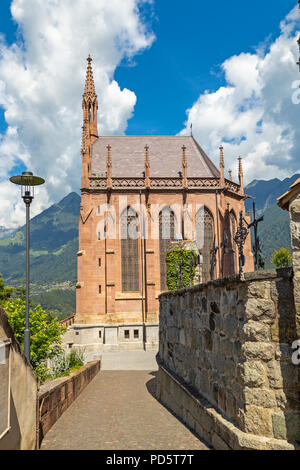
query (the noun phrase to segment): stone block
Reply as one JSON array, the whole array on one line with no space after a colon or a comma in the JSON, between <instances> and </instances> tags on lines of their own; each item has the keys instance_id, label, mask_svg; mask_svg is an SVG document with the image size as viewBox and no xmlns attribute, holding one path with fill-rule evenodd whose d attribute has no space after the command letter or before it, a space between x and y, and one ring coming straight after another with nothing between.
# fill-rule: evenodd
<instances>
[{"instance_id":1,"label":"stone block","mask_svg":"<svg viewBox=\"0 0 300 470\"><path fill-rule=\"evenodd\" d=\"M271 410L260 407L249 405L251 406L246 406L246 410L243 417L244 427L243 431L249 433L267 437L272 437L273 435L272 414Z\"/></svg>"},{"instance_id":2,"label":"stone block","mask_svg":"<svg viewBox=\"0 0 300 470\"><path fill-rule=\"evenodd\" d=\"M241 338L246 341L258 341L267 342L271 340L271 335L270 326L266 324L255 321L249 321L249 322L243 325L242 331Z\"/></svg>"},{"instance_id":3,"label":"stone block","mask_svg":"<svg viewBox=\"0 0 300 470\"><path fill-rule=\"evenodd\" d=\"M245 405L252 405L260 407L269 408L273 408L277 407L277 402L275 396L275 394L273 390L265 389L260 389L250 388L246 387L244 393Z\"/></svg>"},{"instance_id":4,"label":"stone block","mask_svg":"<svg viewBox=\"0 0 300 470\"><path fill-rule=\"evenodd\" d=\"M258 321L269 324L273 323L275 316L275 308L273 300L267 300L251 298L246 301L245 306L245 314L246 320Z\"/></svg>"},{"instance_id":5,"label":"stone block","mask_svg":"<svg viewBox=\"0 0 300 470\"><path fill-rule=\"evenodd\" d=\"M247 295L250 297L258 298L262 299L266 299L270 298L270 282L268 281L258 281L256 282L249 282L247 291Z\"/></svg>"},{"instance_id":6,"label":"stone block","mask_svg":"<svg viewBox=\"0 0 300 470\"><path fill-rule=\"evenodd\" d=\"M242 347L242 357L248 360L258 360L267 361L265 362L271 361L274 357L274 348L271 342L245 342Z\"/></svg>"},{"instance_id":7,"label":"stone block","mask_svg":"<svg viewBox=\"0 0 300 470\"><path fill-rule=\"evenodd\" d=\"M238 373L239 383L242 385L255 388L259 387L263 387L266 383L266 371L264 365L259 361L249 361L238 365L238 370L237 368Z\"/></svg>"}]
</instances>

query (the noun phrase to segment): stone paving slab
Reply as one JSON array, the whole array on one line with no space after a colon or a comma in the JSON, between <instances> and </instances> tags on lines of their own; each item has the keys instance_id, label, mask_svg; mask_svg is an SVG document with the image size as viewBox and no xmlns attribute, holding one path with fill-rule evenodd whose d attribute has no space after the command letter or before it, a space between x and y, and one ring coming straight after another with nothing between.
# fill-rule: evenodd
<instances>
[{"instance_id":1,"label":"stone paving slab","mask_svg":"<svg viewBox=\"0 0 300 470\"><path fill-rule=\"evenodd\" d=\"M158 366L155 358L158 351L131 350L133 351L107 352L102 353L101 364L101 369L104 370L144 370L154 371L158 370Z\"/></svg>"},{"instance_id":2,"label":"stone paving slab","mask_svg":"<svg viewBox=\"0 0 300 470\"><path fill-rule=\"evenodd\" d=\"M99 373L70 407L65 412L45 436L41 446L41 450L167 450L207 450L206 446L183 424L155 399L156 377L157 371L101 371Z\"/></svg>"}]
</instances>

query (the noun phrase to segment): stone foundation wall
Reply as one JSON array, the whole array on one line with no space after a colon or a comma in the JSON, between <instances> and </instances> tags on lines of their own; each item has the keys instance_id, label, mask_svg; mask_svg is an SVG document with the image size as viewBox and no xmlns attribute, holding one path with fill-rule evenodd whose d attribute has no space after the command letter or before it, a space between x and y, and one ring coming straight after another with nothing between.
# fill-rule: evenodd
<instances>
[{"instance_id":1,"label":"stone foundation wall","mask_svg":"<svg viewBox=\"0 0 300 470\"><path fill-rule=\"evenodd\" d=\"M100 370L100 361L95 361L88 364L81 369L73 373L66 377L59 378L53 381L46 383L40 388L39 395L39 444L49 430L58 419L74 401Z\"/></svg>"},{"instance_id":2,"label":"stone foundation wall","mask_svg":"<svg viewBox=\"0 0 300 470\"><path fill-rule=\"evenodd\" d=\"M292 364L292 342L297 339L292 274L290 269L283 269L246 274L244 282L237 278L220 280L170 293L160 295L160 346L158 360L160 367L158 386L158 395L169 407L174 408L174 396L166 390L162 379L167 369L172 376L176 377L191 391L207 400L210 407L237 430L247 434L280 441L285 440L292 442L300 441L300 367ZM184 405L178 395L177 413L186 421L183 410Z\"/></svg>"},{"instance_id":3,"label":"stone foundation wall","mask_svg":"<svg viewBox=\"0 0 300 470\"><path fill-rule=\"evenodd\" d=\"M143 350L153 350L158 351L158 331L159 327L158 323L154 324L149 323L95 324L86 324L74 323L67 331L63 338L63 347L67 350L74 348L83 350L86 361L92 361L101 358L102 353L106 351Z\"/></svg>"}]
</instances>

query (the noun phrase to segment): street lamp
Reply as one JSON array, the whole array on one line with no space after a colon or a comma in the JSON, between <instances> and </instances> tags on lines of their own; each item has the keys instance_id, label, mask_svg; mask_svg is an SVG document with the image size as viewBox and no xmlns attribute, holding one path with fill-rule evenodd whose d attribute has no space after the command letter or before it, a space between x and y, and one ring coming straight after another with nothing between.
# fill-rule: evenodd
<instances>
[{"instance_id":1,"label":"street lamp","mask_svg":"<svg viewBox=\"0 0 300 470\"><path fill-rule=\"evenodd\" d=\"M10 181L13 183L21 186L21 195L26 206L26 323L24 335L24 351L25 355L30 363L30 340L29 317L29 291L30 273L29 269L30 263L29 264L30 244L30 219L29 215L30 211L30 205L34 197L34 186L42 185L45 181L44 179L36 176L34 176L32 172L23 172L22 175L17 175L10 178Z\"/></svg>"}]
</instances>

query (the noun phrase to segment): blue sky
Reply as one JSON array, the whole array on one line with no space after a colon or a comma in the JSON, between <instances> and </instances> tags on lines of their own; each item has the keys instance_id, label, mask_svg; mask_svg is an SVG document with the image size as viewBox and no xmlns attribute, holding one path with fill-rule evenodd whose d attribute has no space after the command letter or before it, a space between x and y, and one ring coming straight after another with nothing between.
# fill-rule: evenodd
<instances>
[{"instance_id":1,"label":"blue sky","mask_svg":"<svg viewBox=\"0 0 300 470\"><path fill-rule=\"evenodd\" d=\"M186 111L206 89L215 90L225 83L220 66L228 57L241 52L253 52L260 43L270 43L279 34L279 23L296 4L295 0L253 0L249 3L238 0L208 2L201 0L155 0L153 5L142 9L155 34L156 38L151 48L134 57L134 66L130 65L127 60L122 61L115 74L115 78L121 86L133 90L138 97L134 115L128 122L127 135L159 134L176 134L181 130L186 117ZM11 16L10 9L11 0L0 0L0 30L10 44L16 40L17 27ZM7 127L2 112L1 112L0 133Z\"/></svg>"},{"instance_id":2,"label":"blue sky","mask_svg":"<svg viewBox=\"0 0 300 470\"><path fill-rule=\"evenodd\" d=\"M225 83L220 66L228 57L243 52L253 52L260 43L269 43L279 34L279 23L296 4L295 0L254 0L247 2L236 0L217 0L210 2L200 0L156 0L154 7L153 30L157 38L151 48L135 58L136 67L122 66L118 68L115 76L120 85L134 90L138 98L134 116L129 122L126 134L176 134L181 130L186 117L185 111L197 100L198 96L206 90L215 90Z\"/></svg>"},{"instance_id":3,"label":"blue sky","mask_svg":"<svg viewBox=\"0 0 300 470\"><path fill-rule=\"evenodd\" d=\"M296 63L299 54L296 41L300 30L300 11L295 0L253 0L249 2L216 0L212 2L197 0L60 0L0 0L0 147L0 225L17 225L24 212L18 194L9 187L8 176L26 168L44 177L47 182L35 204L37 212L73 190L78 192L80 184L80 148L82 117L81 103L88 52L92 54L95 84L99 99L99 131L101 135L138 134L187 135L192 122L194 136L213 161L218 165L220 143L224 145L226 171L231 168L236 179L238 155L243 157L246 184L254 179L284 178L300 171L299 158L300 134L299 124L300 98L291 99L300 76Z\"/></svg>"}]
</instances>

